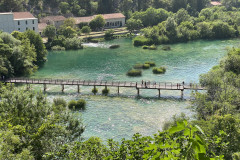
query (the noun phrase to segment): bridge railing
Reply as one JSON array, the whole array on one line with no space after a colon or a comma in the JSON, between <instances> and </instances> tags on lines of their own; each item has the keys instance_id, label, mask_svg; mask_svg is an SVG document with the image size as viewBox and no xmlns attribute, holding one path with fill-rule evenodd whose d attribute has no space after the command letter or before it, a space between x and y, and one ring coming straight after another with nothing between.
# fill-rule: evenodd
<instances>
[{"instance_id":1,"label":"bridge railing","mask_svg":"<svg viewBox=\"0 0 240 160\"><path fill-rule=\"evenodd\" d=\"M96 80L91 80L71 79L55 79L49 78L39 79L23 77L19 77L17 78L10 78L6 80L7 82L14 83L31 83L36 84L34 83L56 84L79 85L84 85L88 86L89 85L94 86L92 85L101 86L110 86L129 87L135 87L150 88L154 88L159 89L157 88L164 89L202 89L205 87L200 84L196 83L178 83L166 82L146 81L137 82L133 81L116 81Z\"/></svg>"}]
</instances>

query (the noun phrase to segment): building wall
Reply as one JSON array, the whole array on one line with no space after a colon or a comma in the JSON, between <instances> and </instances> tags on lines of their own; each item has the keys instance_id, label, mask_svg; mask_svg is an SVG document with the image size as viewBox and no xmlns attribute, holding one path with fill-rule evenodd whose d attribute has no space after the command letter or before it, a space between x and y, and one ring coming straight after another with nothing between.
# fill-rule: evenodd
<instances>
[{"instance_id":1,"label":"building wall","mask_svg":"<svg viewBox=\"0 0 240 160\"><path fill-rule=\"evenodd\" d=\"M125 18L119 18L115 19L107 19L106 21L105 28L112 28L121 27L125 26Z\"/></svg>"},{"instance_id":2,"label":"building wall","mask_svg":"<svg viewBox=\"0 0 240 160\"><path fill-rule=\"evenodd\" d=\"M38 19L36 18L31 18L29 19L15 19L14 22L15 30L21 32L23 32L27 30L33 30L38 33Z\"/></svg>"},{"instance_id":3,"label":"building wall","mask_svg":"<svg viewBox=\"0 0 240 160\"><path fill-rule=\"evenodd\" d=\"M11 13L4 13L0 14L0 30L4 31L2 32L6 32L10 33L14 31L15 27L14 28L13 14Z\"/></svg>"}]
</instances>

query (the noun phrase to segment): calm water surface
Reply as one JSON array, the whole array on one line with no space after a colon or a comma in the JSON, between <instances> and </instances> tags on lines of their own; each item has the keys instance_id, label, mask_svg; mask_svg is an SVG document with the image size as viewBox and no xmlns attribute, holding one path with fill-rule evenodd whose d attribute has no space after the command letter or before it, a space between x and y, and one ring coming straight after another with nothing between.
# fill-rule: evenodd
<instances>
[{"instance_id":1,"label":"calm water surface","mask_svg":"<svg viewBox=\"0 0 240 160\"><path fill-rule=\"evenodd\" d=\"M157 50L144 50L140 47L133 47L132 43L130 39L119 39L98 44L90 44L88 48L76 51L50 52L48 56L48 62L36 73L31 77L36 78L46 78L96 80L133 81L138 81L177 82L198 82L199 75L208 71L225 55L227 46L236 46L240 43L238 39L233 40L215 41L200 41L185 43L171 45L171 51L162 51L160 45ZM82 87L80 95L76 93L77 89L76 86L65 86L65 94L61 94L61 86L48 86L47 97L51 100L56 97L62 97L67 100L83 98L87 101L87 109L83 112L77 112L77 116L82 118L86 128L83 137L88 138L92 136L97 136L105 140L111 138L118 140L125 138L129 139L134 133L138 132L144 135L152 135L162 128L163 124L176 114L185 113L188 117L193 117L194 113L188 108L190 95L189 91L184 92L185 96L185 100L180 100L180 91L162 91L162 99L157 99L157 91L153 90L141 91L141 98L136 98L136 89L127 89L121 88L120 91L121 96L116 96L117 88L110 88L110 94L108 97L99 95L95 96L91 94L92 87ZM136 63L143 63L146 61L154 61L159 66L167 66L167 72L163 75L153 75L151 69L143 71L143 76L134 78L126 76L126 72ZM107 48L110 44L120 44L120 48L112 50ZM34 90L40 90L43 86L34 86ZM103 88L98 88L100 92Z\"/></svg>"}]
</instances>

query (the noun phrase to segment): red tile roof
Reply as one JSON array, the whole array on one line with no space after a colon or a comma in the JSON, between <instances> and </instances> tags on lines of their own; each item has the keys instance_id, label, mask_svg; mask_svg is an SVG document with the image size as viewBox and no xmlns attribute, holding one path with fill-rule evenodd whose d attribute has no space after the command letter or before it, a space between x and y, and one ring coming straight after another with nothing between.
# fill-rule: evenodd
<instances>
[{"instance_id":1,"label":"red tile roof","mask_svg":"<svg viewBox=\"0 0 240 160\"><path fill-rule=\"evenodd\" d=\"M83 23L87 23L89 22L97 16L98 15L93 15L95 16L81 17L74 17L75 21L76 19L76 24ZM122 13L113 13L111 14L102 14L102 15L105 20L110 19L126 18L125 17Z\"/></svg>"},{"instance_id":2,"label":"red tile roof","mask_svg":"<svg viewBox=\"0 0 240 160\"><path fill-rule=\"evenodd\" d=\"M121 13L114 13L110 14L105 14L101 15L105 18L103 19L114 19L121 18L125 18L125 16Z\"/></svg>"},{"instance_id":3,"label":"red tile roof","mask_svg":"<svg viewBox=\"0 0 240 160\"><path fill-rule=\"evenodd\" d=\"M63 16L48 16L43 18L42 17L41 22L47 23L47 21L64 21L66 18Z\"/></svg>"},{"instance_id":4,"label":"red tile roof","mask_svg":"<svg viewBox=\"0 0 240 160\"><path fill-rule=\"evenodd\" d=\"M83 23L87 23L91 21L93 18L94 20L94 16L89 16L87 17L74 17L74 18L76 22L76 24Z\"/></svg>"},{"instance_id":5,"label":"red tile roof","mask_svg":"<svg viewBox=\"0 0 240 160\"><path fill-rule=\"evenodd\" d=\"M221 2L215 1L213 1L212 0L211 5L216 6L222 5Z\"/></svg>"},{"instance_id":6,"label":"red tile roof","mask_svg":"<svg viewBox=\"0 0 240 160\"><path fill-rule=\"evenodd\" d=\"M43 31L47 26L47 24L45 23L38 23L38 27L39 31Z\"/></svg>"},{"instance_id":7,"label":"red tile roof","mask_svg":"<svg viewBox=\"0 0 240 160\"><path fill-rule=\"evenodd\" d=\"M13 12L14 19L24 19L35 18L30 12Z\"/></svg>"}]
</instances>

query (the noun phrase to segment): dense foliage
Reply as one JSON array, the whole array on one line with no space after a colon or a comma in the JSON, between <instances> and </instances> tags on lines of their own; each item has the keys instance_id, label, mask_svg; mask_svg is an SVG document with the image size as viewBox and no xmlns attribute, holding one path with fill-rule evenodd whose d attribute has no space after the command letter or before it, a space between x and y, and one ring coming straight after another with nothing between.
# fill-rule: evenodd
<instances>
[{"instance_id":1,"label":"dense foliage","mask_svg":"<svg viewBox=\"0 0 240 160\"><path fill-rule=\"evenodd\" d=\"M76 140L80 140L80 137L83 132L84 128L81 122L77 119L73 118L73 114L65 107L66 103L60 99L54 100L54 104L50 105L45 96L41 93L26 92L26 91L8 86L1 86L0 91L1 102L0 103L0 159L42 159L46 153L51 152L59 153L63 144L69 144Z\"/></svg>"},{"instance_id":2,"label":"dense foliage","mask_svg":"<svg viewBox=\"0 0 240 160\"><path fill-rule=\"evenodd\" d=\"M163 9L158 9L150 8L143 12L135 12L129 20L130 26L137 26L137 24L133 25L132 23L138 21L143 24L146 28L141 30L141 35L134 38L133 43L136 46L156 44L172 43L177 42L184 42L192 40L201 39L216 39L231 38L238 37L240 28L238 27L240 23L240 18L239 20L240 12L238 11L227 11L225 7L214 7L210 8L206 8L201 10L199 14L195 17L191 16L187 10L183 9L178 10L176 13L169 12ZM133 28L129 28L130 31L134 30Z\"/></svg>"},{"instance_id":3,"label":"dense foliage","mask_svg":"<svg viewBox=\"0 0 240 160\"><path fill-rule=\"evenodd\" d=\"M207 87L208 91L205 93L195 93L195 98L196 98L193 102L194 109L196 110L199 121L195 122L195 123L200 125L206 132L209 136L209 148L208 153L222 154L227 159L231 159L233 154L240 151L240 102L240 64L240 48L234 48L228 51L228 55L221 61L220 65L213 67L211 71L206 74L201 75L200 80L201 84Z\"/></svg>"},{"instance_id":4,"label":"dense foliage","mask_svg":"<svg viewBox=\"0 0 240 160\"><path fill-rule=\"evenodd\" d=\"M28 75L35 71L38 67L38 65L46 61L46 56L47 52L43 43L42 39L39 34L37 34L33 31L28 31L21 33L16 31L12 33L12 35L4 32L0 34L0 76L10 77L15 76Z\"/></svg>"}]
</instances>

